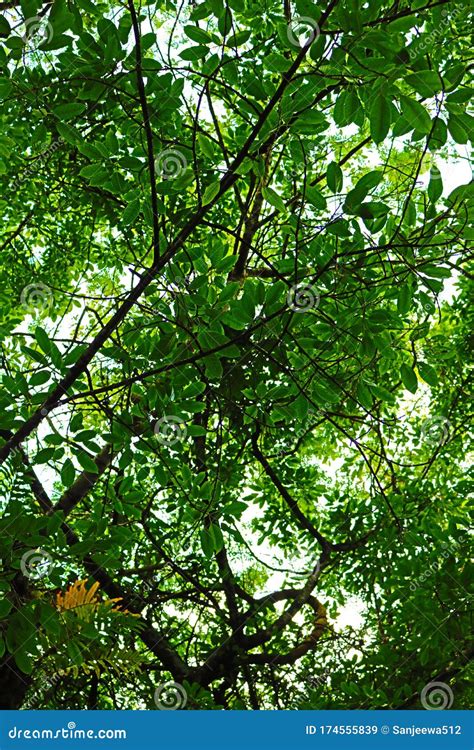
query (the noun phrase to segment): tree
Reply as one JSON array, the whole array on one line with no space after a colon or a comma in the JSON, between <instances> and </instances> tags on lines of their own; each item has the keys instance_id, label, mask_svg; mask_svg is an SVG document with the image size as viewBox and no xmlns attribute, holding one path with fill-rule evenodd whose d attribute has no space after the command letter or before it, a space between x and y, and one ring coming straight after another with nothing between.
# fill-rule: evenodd
<instances>
[{"instance_id":1,"label":"tree","mask_svg":"<svg viewBox=\"0 0 474 750\"><path fill-rule=\"evenodd\" d=\"M472 183L446 190L441 175L470 138L467 4L455 2L276 2L205 0L199 3L20 0L0 4L2 247L1 519L0 690L2 707L155 708L174 701L186 708L398 708L426 705L431 682L442 682L444 705L467 706L470 610L467 552L472 471L468 461L472 332ZM341 620L341 611L353 602L361 622Z\"/></svg>"}]
</instances>

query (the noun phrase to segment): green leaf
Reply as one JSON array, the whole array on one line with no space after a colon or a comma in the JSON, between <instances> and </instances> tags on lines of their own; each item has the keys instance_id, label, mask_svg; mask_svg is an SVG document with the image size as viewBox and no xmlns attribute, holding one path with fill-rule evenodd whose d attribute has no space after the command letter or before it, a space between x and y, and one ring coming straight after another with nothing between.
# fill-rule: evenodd
<instances>
[{"instance_id":1,"label":"green leaf","mask_svg":"<svg viewBox=\"0 0 474 750\"><path fill-rule=\"evenodd\" d=\"M465 144L468 142L469 138L467 133L458 117L452 114L450 114L448 121L448 129L454 141L459 144Z\"/></svg>"},{"instance_id":2,"label":"green leaf","mask_svg":"<svg viewBox=\"0 0 474 750\"><path fill-rule=\"evenodd\" d=\"M200 147L205 156L212 158L214 157L214 148L212 142L209 137L205 136L202 132L197 134L197 139Z\"/></svg>"},{"instance_id":3,"label":"green leaf","mask_svg":"<svg viewBox=\"0 0 474 750\"><path fill-rule=\"evenodd\" d=\"M224 542L222 533L218 525L211 523L207 529L203 529L200 534L201 544L204 553L208 558L217 553L222 549Z\"/></svg>"},{"instance_id":4,"label":"green leaf","mask_svg":"<svg viewBox=\"0 0 474 750\"><path fill-rule=\"evenodd\" d=\"M10 25L8 21L4 16L0 15L0 36L3 37L8 37L11 31L11 29Z\"/></svg>"},{"instance_id":5,"label":"green leaf","mask_svg":"<svg viewBox=\"0 0 474 750\"><path fill-rule=\"evenodd\" d=\"M0 619L3 619L8 616L13 606L11 601L5 598L1 598L3 599L0 599Z\"/></svg>"},{"instance_id":6,"label":"green leaf","mask_svg":"<svg viewBox=\"0 0 474 750\"><path fill-rule=\"evenodd\" d=\"M410 334L410 340L413 341L418 340L422 338L425 338L428 333L430 329L429 321L418 326L416 326Z\"/></svg>"},{"instance_id":7,"label":"green leaf","mask_svg":"<svg viewBox=\"0 0 474 750\"><path fill-rule=\"evenodd\" d=\"M348 124L356 122L359 114L362 110L362 106L359 98L355 89L351 87L347 92L347 94L343 102L344 112L344 122Z\"/></svg>"},{"instance_id":8,"label":"green leaf","mask_svg":"<svg viewBox=\"0 0 474 750\"><path fill-rule=\"evenodd\" d=\"M193 41L200 43L206 44L212 41L212 36L206 31L202 29L197 26L186 25L183 30L186 35Z\"/></svg>"},{"instance_id":9,"label":"green leaf","mask_svg":"<svg viewBox=\"0 0 474 750\"><path fill-rule=\"evenodd\" d=\"M127 226L133 223L137 218L140 212L140 201L137 199L128 203L122 214L122 220Z\"/></svg>"},{"instance_id":10,"label":"green leaf","mask_svg":"<svg viewBox=\"0 0 474 750\"><path fill-rule=\"evenodd\" d=\"M370 128L371 136L375 143L381 143L385 138L389 132L391 121L391 110L389 101L379 92L375 97L372 103L369 114Z\"/></svg>"},{"instance_id":11,"label":"green leaf","mask_svg":"<svg viewBox=\"0 0 474 750\"><path fill-rule=\"evenodd\" d=\"M77 457L78 461L82 467L86 472L98 474L98 468L96 464L88 454L84 452L78 452Z\"/></svg>"},{"instance_id":12,"label":"green leaf","mask_svg":"<svg viewBox=\"0 0 474 750\"><path fill-rule=\"evenodd\" d=\"M231 47L237 47L245 43L250 38L251 34L251 30L241 31L236 33L229 37L226 42L226 46Z\"/></svg>"},{"instance_id":13,"label":"green leaf","mask_svg":"<svg viewBox=\"0 0 474 750\"><path fill-rule=\"evenodd\" d=\"M350 213L354 213L357 208L371 190L379 184L384 174L378 170L372 170L359 179L355 187L347 194L343 209Z\"/></svg>"},{"instance_id":14,"label":"green leaf","mask_svg":"<svg viewBox=\"0 0 474 750\"><path fill-rule=\"evenodd\" d=\"M326 200L320 191L315 187L308 187L306 190L306 197L311 204L317 208L321 210L326 210Z\"/></svg>"},{"instance_id":15,"label":"green leaf","mask_svg":"<svg viewBox=\"0 0 474 750\"><path fill-rule=\"evenodd\" d=\"M219 193L221 185L220 186L220 181L216 181L207 186L202 196L202 201L203 205L205 205L212 202Z\"/></svg>"},{"instance_id":16,"label":"green leaf","mask_svg":"<svg viewBox=\"0 0 474 750\"><path fill-rule=\"evenodd\" d=\"M439 117L437 117L432 120L433 124L433 128L430 139L429 144L429 148L433 151L439 149L446 144L448 136L447 127L445 122Z\"/></svg>"},{"instance_id":17,"label":"green leaf","mask_svg":"<svg viewBox=\"0 0 474 750\"><path fill-rule=\"evenodd\" d=\"M71 36L64 34L54 34L50 40L46 39L40 46L40 49L46 51L51 51L61 49L70 45L72 45L73 40ZM68 119L66 116L64 119Z\"/></svg>"},{"instance_id":18,"label":"green leaf","mask_svg":"<svg viewBox=\"0 0 474 750\"><path fill-rule=\"evenodd\" d=\"M59 134L64 141L73 145L78 145L81 141L81 135L79 131L74 127L63 122L57 122L56 127Z\"/></svg>"},{"instance_id":19,"label":"green leaf","mask_svg":"<svg viewBox=\"0 0 474 750\"><path fill-rule=\"evenodd\" d=\"M187 428L187 433L192 436L194 437L199 436L205 436L207 435L207 431L203 426L191 424Z\"/></svg>"},{"instance_id":20,"label":"green leaf","mask_svg":"<svg viewBox=\"0 0 474 750\"><path fill-rule=\"evenodd\" d=\"M75 469L71 459L67 458L65 461L61 470L61 478L62 484L66 487L71 486L74 481L75 475Z\"/></svg>"},{"instance_id":21,"label":"green leaf","mask_svg":"<svg viewBox=\"0 0 474 750\"><path fill-rule=\"evenodd\" d=\"M200 531L200 536L201 546L203 551L206 557L211 558L214 552L214 542L213 538L206 528Z\"/></svg>"},{"instance_id":22,"label":"green leaf","mask_svg":"<svg viewBox=\"0 0 474 750\"><path fill-rule=\"evenodd\" d=\"M416 73L406 76L405 81L423 97L430 97L442 90L442 81L437 71L431 70L421 70Z\"/></svg>"},{"instance_id":23,"label":"green leaf","mask_svg":"<svg viewBox=\"0 0 474 750\"><path fill-rule=\"evenodd\" d=\"M53 112L59 119L63 120L67 120L72 119L83 113L87 107L84 104L71 102L65 104L59 105L53 108Z\"/></svg>"},{"instance_id":24,"label":"green leaf","mask_svg":"<svg viewBox=\"0 0 474 750\"><path fill-rule=\"evenodd\" d=\"M52 27L54 33L53 36L60 34L69 28L74 21L74 16L69 10L67 0L55 0L48 18L48 20Z\"/></svg>"},{"instance_id":25,"label":"green leaf","mask_svg":"<svg viewBox=\"0 0 474 750\"><path fill-rule=\"evenodd\" d=\"M42 370L35 373L31 376L29 383L30 387L35 387L41 385L45 383L49 380L51 376L50 372L46 370Z\"/></svg>"},{"instance_id":26,"label":"green leaf","mask_svg":"<svg viewBox=\"0 0 474 750\"><path fill-rule=\"evenodd\" d=\"M192 62L199 60L207 56L209 52L209 47L201 45L196 45L198 46L189 47L182 51L179 56L184 60Z\"/></svg>"},{"instance_id":27,"label":"green leaf","mask_svg":"<svg viewBox=\"0 0 474 750\"><path fill-rule=\"evenodd\" d=\"M36 454L35 459L35 464L41 465L46 463L54 457L55 453L55 448L43 448Z\"/></svg>"},{"instance_id":28,"label":"green leaf","mask_svg":"<svg viewBox=\"0 0 474 750\"><path fill-rule=\"evenodd\" d=\"M35 330L35 338L42 351L46 354L49 355L51 351L51 342L48 335L44 329L38 326Z\"/></svg>"},{"instance_id":29,"label":"green leaf","mask_svg":"<svg viewBox=\"0 0 474 750\"><path fill-rule=\"evenodd\" d=\"M82 650L77 643L73 640L69 640L66 646L67 652L73 664L80 665L84 662L84 655Z\"/></svg>"},{"instance_id":30,"label":"green leaf","mask_svg":"<svg viewBox=\"0 0 474 750\"><path fill-rule=\"evenodd\" d=\"M271 71L276 72L283 72L287 70L288 66L288 61L283 55L275 53L271 53L265 57L265 68Z\"/></svg>"},{"instance_id":31,"label":"green leaf","mask_svg":"<svg viewBox=\"0 0 474 750\"><path fill-rule=\"evenodd\" d=\"M326 178L329 189L334 193L338 192L342 189L343 183L343 175L342 170L339 165L333 161L328 165L326 173Z\"/></svg>"},{"instance_id":32,"label":"green leaf","mask_svg":"<svg viewBox=\"0 0 474 750\"><path fill-rule=\"evenodd\" d=\"M440 265L436 265L432 263L427 263L422 266L421 271L428 277L438 279L451 278L451 270Z\"/></svg>"},{"instance_id":33,"label":"green leaf","mask_svg":"<svg viewBox=\"0 0 474 750\"><path fill-rule=\"evenodd\" d=\"M401 315L405 315L410 310L412 303L413 297L413 293L411 287L407 284L405 284L400 287L398 294L397 301L397 310Z\"/></svg>"},{"instance_id":34,"label":"green leaf","mask_svg":"<svg viewBox=\"0 0 474 750\"><path fill-rule=\"evenodd\" d=\"M54 636L59 635L60 631L59 613L57 609L52 606L47 602L40 602L39 617L41 624L48 634L49 633Z\"/></svg>"},{"instance_id":35,"label":"green leaf","mask_svg":"<svg viewBox=\"0 0 474 750\"><path fill-rule=\"evenodd\" d=\"M418 382L414 369L403 363L400 368L400 375L403 383L406 389L413 393L417 392Z\"/></svg>"},{"instance_id":36,"label":"green leaf","mask_svg":"<svg viewBox=\"0 0 474 750\"><path fill-rule=\"evenodd\" d=\"M223 372L223 368L219 358L213 355L205 357L203 361L205 366L206 375L209 379L219 381L222 376ZM245 324L239 326L235 326L237 330L243 329L245 326Z\"/></svg>"},{"instance_id":37,"label":"green leaf","mask_svg":"<svg viewBox=\"0 0 474 750\"><path fill-rule=\"evenodd\" d=\"M210 524L208 531L212 539L214 553L218 553L222 549L224 545L224 541L221 529L217 524Z\"/></svg>"},{"instance_id":38,"label":"green leaf","mask_svg":"<svg viewBox=\"0 0 474 750\"><path fill-rule=\"evenodd\" d=\"M432 166L430 173L430 179L427 191L430 201L434 202L442 195L443 189L443 183L440 171L436 166Z\"/></svg>"},{"instance_id":39,"label":"green leaf","mask_svg":"<svg viewBox=\"0 0 474 750\"><path fill-rule=\"evenodd\" d=\"M418 365L418 371L422 379L432 387L436 387L438 384L438 377L435 369L430 365L421 361Z\"/></svg>"},{"instance_id":40,"label":"green leaf","mask_svg":"<svg viewBox=\"0 0 474 750\"><path fill-rule=\"evenodd\" d=\"M282 212L286 212L286 207L283 201L280 197L272 188L268 187L264 187L262 190L262 194L265 200L271 205L278 210Z\"/></svg>"},{"instance_id":41,"label":"green leaf","mask_svg":"<svg viewBox=\"0 0 474 750\"><path fill-rule=\"evenodd\" d=\"M33 662L29 655L23 650L17 650L14 655L15 661L18 667L23 673L28 675L32 674L34 666Z\"/></svg>"},{"instance_id":42,"label":"green leaf","mask_svg":"<svg viewBox=\"0 0 474 750\"><path fill-rule=\"evenodd\" d=\"M400 96L400 99L402 107L402 112L413 128L423 134L427 134L430 132L432 125L430 116L422 104L415 100L405 96Z\"/></svg>"}]
</instances>

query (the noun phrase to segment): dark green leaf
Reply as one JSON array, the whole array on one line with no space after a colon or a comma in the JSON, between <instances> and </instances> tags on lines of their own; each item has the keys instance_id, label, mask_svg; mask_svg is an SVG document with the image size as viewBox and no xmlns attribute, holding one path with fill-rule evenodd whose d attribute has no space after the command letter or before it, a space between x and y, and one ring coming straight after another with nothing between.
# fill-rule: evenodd
<instances>
[{"instance_id":1,"label":"dark green leaf","mask_svg":"<svg viewBox=\"0 0 474 750\"><path fill-rule=\"evenodd\" d=\"M418 386L418 382L414 369L403 363L400 368L400 375L403 383L406 388L413 393L415 393Z\"/></svg>"}]
</instances>

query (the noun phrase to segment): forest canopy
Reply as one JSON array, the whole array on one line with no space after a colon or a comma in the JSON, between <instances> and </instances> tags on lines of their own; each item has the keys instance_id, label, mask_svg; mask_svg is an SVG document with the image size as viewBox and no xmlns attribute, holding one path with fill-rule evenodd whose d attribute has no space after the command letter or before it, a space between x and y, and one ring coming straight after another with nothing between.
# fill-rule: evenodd
<instances>
[{"instance_id":1,"label":"forest canopy","mask_svg":"<svg viewBox=\"0 0 474 750\"><path fill-rule=\"evenodd\" d=\"M469 3L440 0L324 0L236 0L162 1L14 0L0 3L0 302L0 546L0 708L201 709L467 708L473 612L468 565L472 498L473 190L466 164L473 127Z\"/></svg>"}]
</instances>

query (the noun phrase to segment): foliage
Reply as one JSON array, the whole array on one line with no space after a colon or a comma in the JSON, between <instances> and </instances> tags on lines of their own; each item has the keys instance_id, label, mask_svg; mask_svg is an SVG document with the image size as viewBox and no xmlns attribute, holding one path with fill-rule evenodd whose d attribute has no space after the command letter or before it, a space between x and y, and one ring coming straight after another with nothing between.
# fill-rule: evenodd
<instances>
[{"instance_id":1,"label":"foliage","mask_svg":"<svg viewBox=\"0 0 474 750\"><path fill-rule=\"evenodd\" d=\"M41 707L156 708L158 686L173 680L186 694L186 708L419 708L422 688L438 679L454 692L454 708L467 706L472 624L468 544L473 470L469 463L470 399L472 392L472 183L449 185L453 163L465 161L471 136L467 3L438 0L291 2L245 0L202 0L196 3L71 0L0 2L1 355L0 418L1 508L0 694L2 707L27 707L36 693Z\"/></svg>"}]
</instances>

